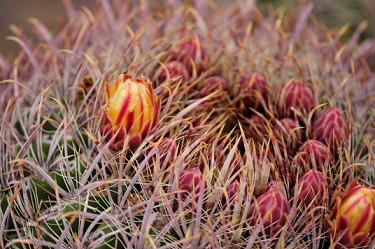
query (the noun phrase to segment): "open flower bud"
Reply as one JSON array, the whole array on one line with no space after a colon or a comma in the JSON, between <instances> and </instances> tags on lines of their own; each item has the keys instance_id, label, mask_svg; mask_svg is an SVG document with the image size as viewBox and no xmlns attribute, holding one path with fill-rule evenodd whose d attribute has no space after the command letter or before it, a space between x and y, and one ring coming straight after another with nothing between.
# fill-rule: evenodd
<instances>
[{"instance_id":1,"label":"open flower bud","mask_svg":"<svg viewBox=\"0 0 375 249\"><path fill-rule=\"evenodd\" d=\"M183 39L177 46L176 50L172 54L171 59L174 60L179 61L186 66L186 67L192 74L194 66L198 72L202 72L205 68L206 60L206 51L197 35L191 35Z\"/></svg>"},{"instance_id":2,"label":"open flower bud","mask_svg":"<svg viewBox=\"0 0 375 249\"><path fill-rule=\"evenodd\" d=\"M194 167L192 168L186 169L181 172L179 180L179 190L183 191L181 194L183 202L189 195L195 197L200 193L200 190L201 182L204 181L203 176L199 168L198 167Z\"/></svg>"},{"instance_id":3,"label":"open flower bud","mask_svg":"<svg viewBox=\"0 0 375 249\"><path fill-rule=\"evenodd\" d=\"M357 248L367 246L374 237L375 233L375 186L367 187L360 185L359 186L355 180L350 183L347 189L338 197L336 197L336 204L332 213L331 217L326 219L326 224L328 232L334 241L340 240L338 242L337 248Z\"/></svg>"},{"instance_id":4,"label":"open flower bud","mask_svg":"<svg viewBox=\"0 0 375 249\"><path fill-rule=\"evenodd\" d=\"M321 202L326 198L327 194L327 184L326 180L321 172L315 170L311 170L306 173L303 177L298 180L298 187L300 191L298 194L299 198L299 203L303 205L305 208L310 209L314 207L320 206L324 203ZM294 193L294 187L291 193Z\"/></svg>"},{"instance_id":5,"label":"open flower bud","mask_svg":"<svg viewBox=\"0 0 375 249\"><path fill-rule=\"evenodd\" d=\"M180 77L181 77L183 83L189 79L189 73L185 66L185 65L178 61L170 61L159 67L156 71L153 77L153 80L160 83L161 82L168 81L175 78Z\"/></svg>"},{"instance_id":6,"label":"open flower bud","mask_svg":"<svg viewBox=\"0 0 375 249\"><path fill-rule=\"evenodd\" d=\"M336 107L331 107L318 118L315 122L313 126L313 134L316 140L318 140L326 144L330 148L332 153L336 153L338 146L347 144L349 135L348 128L343 116L340 112Z\"/></svg>"},{"instance_id":7,"label":"open flower bud","mask_svg":"<svg viewBox=\"0 0 375 249\"><path fill-rule=\"evenodd\" d=\"M324 165L329 163L332 162L332 155L327 146L322 143L322 142L315 140L308 140L300 146L298 152L293 161L296 166L299 167L307 166L310 169L317 169L318 171L322 171Z\"/></svg>"},{"instance_id":8,"label":"open flower bud","mask_svg":"<svg viewBox=\"0 0 375 249\"><path fill-rule=\"evenodd\" d=\"M115 150L122 150L127 134L131 135L128 146L133 149L139 146L141 142L148 134L157 122L160 110L160 98L154 96L151 82L143 77L134 78L129 74L120 74L111 88L107 82L106 91L108 99L104 111L104 121L101 127L102 134L106 136L107 142L115 136L114 140L111 145L111 148Z\"/></svg>"},{"instance_id":9,"label":"open flower bud","mask_svg":"<svg viewBox=\"0 0 375 249\"><path fill-rule=\"evenodd\" d=\"M255 226L263 224L264 229L267 236L271 237L280 232L282 228L286 223L288 215L290 211L290 206L288 202L285 197L280 190L275 187L268 189L265 193L258 197L255 203L251 204L247 217L248 221L251 226Z\"/></svg>"},{"instance_id":10,"label":"open flower bud","mask_svg":"<svg viewBox=\"0 0 375 249\"><path fill-rule=\"evenodd\" d=\"M312 110L314 106L314 97L312 92L304 83L297 81L292 81L283 88L279 97L278 102L277 109L278 107L278 113L280 117L289 117L294 118L294 113L291 108L293 107L301 112L306 114Z\"/></svg>"},{"instance_id":11,"label":"open flower bud","mask_svg":"<svg viewBox=\"0 0 375 249\"><path fill-rule=\"evenodd\" d=\"M268 99L269 94L269 90L266 79L260 75L255 73L251 73L242 77L240 83L240 95L242 95L242 100L245 110L244 110L247 114L250 109L248 108L257 109L261 104L262 98L266 104Z\"/></svg>"}]
</instances>

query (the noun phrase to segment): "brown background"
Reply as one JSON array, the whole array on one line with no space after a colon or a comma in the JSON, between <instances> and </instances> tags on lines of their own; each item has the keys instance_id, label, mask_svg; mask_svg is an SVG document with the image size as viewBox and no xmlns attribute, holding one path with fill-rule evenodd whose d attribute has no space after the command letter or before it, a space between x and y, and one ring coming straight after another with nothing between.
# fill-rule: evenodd
<instances>
[{"instance_id":1,"label":"brown background","mask_svg":"<svg viewBox=\"0 0 375 249\"><path fill-rule=\"evenodd\" d=\"M29 22L29 17L34 17L40 20L53 34L56 32L58 23L62 21L66 18L65 9L63 5L63 0L0 0L0 53L9 58L13 58L20 50L19 46L13 41L6 40L7 36L14 35L9 28L10 24L14 24L23 29L27 37L31 39L36 40L32 30L32 26ZM342 27L345 23L349 23L351 27L349 33L354 31L361 21L367 20L369 25L361 38L362 39L375 36L375 0L307 0L315 4L313 11L319 20L325 23L330 27ZM285 5L288 8L297 6L298 0L257 0L257 2L266 5L272 5L276 8L281 5ZM94 8L99 0L71 0L77 9L83 5L89 8ZM224 5L235 0L212 0L219 4ZM179 1L199 1L197 0L176 0ZM151 1L158 1L156 0L148 0Z\"/></svg>"},{"instance_id":2,"label":"brown background","mask_svg":"<svg viewBox=\"0 0 375 249\"><path fill-rule=\"evenodd\" d=\"M12 31L9 28L11 24L15 24L17 27L21 27L24 31L26 35L32 39L35 39L32 29L32 24L29 23L29 18L34 17L43 23L52 33L56 32L58 23L66 18L64 5L62 0L0 0L0 53L11 59L13 57L20 51L19 45L14 42L15 41L6 40L6 37L13 35ZM89 8L95 6L95 0L73 0L75 7L80 8L83 4Z\"/></svg>"}]
</instances>

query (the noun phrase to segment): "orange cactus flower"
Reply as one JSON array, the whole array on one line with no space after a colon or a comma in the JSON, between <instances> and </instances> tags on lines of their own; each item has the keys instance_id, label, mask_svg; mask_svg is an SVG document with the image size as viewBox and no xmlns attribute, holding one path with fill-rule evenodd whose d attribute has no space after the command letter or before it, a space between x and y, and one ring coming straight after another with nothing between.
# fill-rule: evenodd
<instances>
[{"instance_id":1,"label":"orange cactus flower","mask_svg":"<svg viewBox=\"0 0 375 249\"><path fill-rule=\"evenodd\" d=\"M334 241L339 239L337 247L341 249L343 245L348 248L356 248L368 245L375 235L375 186L367 187L360 185L354 180L341 195L342 196L336 198L336 205L330 218L326 218L327 229Z\"/></svg>"},{"instance_id":2,"label":"orange cactus flower","mask_svg":"<svg viewBox=\"0 0 375 249\"><path fill-rule=\"evenodd\" d=\"M160 97L154 96L152 84L149 80L142 77L133 78L131 74L120 74L117 78L112 86L106 85L107 101L104 112L104 122L101 128L103 134L107 135L107 140L111 139L114 136L116 136L111 146L112 149L117 150L122 150L126 136L126 135L130 134L129 147L133 149L139 146L141 142L147 135L157 122L160 110Z\"/></svg>"}]
</instances>

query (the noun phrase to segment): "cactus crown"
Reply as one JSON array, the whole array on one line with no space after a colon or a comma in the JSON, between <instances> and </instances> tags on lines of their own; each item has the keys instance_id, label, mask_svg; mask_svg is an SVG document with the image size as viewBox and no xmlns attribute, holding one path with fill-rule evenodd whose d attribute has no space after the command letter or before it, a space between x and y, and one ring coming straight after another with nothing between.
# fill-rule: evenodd
<instances>
[{"instance_id":1,"label":"cactus crown","mask_svg":"<svg viewBox=\"0 0 375 249\"><path fill-rule=\"evenodd\" d=\"M13 38L23 49L13 63L0 57L0 107L2 114L0 122L0 248L175 248L316 248L368 246L374 238L373 232L360 233L348 229L347 219L363 219L335 212L345 191L353 179L359 179L364 189L374 184L374 96L366 93L374 88L373 73L368 64L368 45L355 43L361 29L354 34L348 44L340 43L341 32L333 33L308 15L311 9L305 1L300 1L297 13L283 14L280 8L265 15L250 1L240 1L221 9L212 1L204 1L193 6L181 1L167 1L162 7L151 1L134 1L102 0L95 10L75 10L70 0L65 2L69 19L54 36L39 22L33 22L40 41L32 44L17 28ZM365 204L371 215L375 209Z\"/></svg>"}]
</instances>

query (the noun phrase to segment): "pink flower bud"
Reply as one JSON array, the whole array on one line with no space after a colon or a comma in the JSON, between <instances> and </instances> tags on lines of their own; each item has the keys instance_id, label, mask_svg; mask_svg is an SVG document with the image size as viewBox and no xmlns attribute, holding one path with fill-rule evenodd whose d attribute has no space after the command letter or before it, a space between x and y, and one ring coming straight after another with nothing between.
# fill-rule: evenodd
<instances>
[{"instance_id":1,"label":"pink flower bud","mask_svg":"<svg viewBox=\"0 0 375 249\"><path fill-rule=\"evenodd\" d=\"M271 237L280 232L282 227L286 224L287 216L290 211L290 206L288 202L282 192L276 188L270 188L262 195L258 197L255 203L251 204L247 217L251 226L256 226L262 224L265 230L267 236Z\"/></svg>"},{"instance_id":2,"label":"pink flower bud","mask_svg":"<svg viewBox=\"0 0 375 249\"><path fill-rule=\"evenodd\" d=\"M299 149L298 152L293 161L293 164L297 166L298 167L304 167L305 165L309 167L308 169L317 169L318 171L322 171L324 165L328 163L331 163L333 159L332 155L327 146L325 146L322 142L315 140L309 140L302 144Z\"/></svg>"},{"instance_id":3,"label":"pink flower bud","mask_svg":"<svg viewBox=\"0 0 375 249\"><path fill-rule=\"evenodd\" d=\"M327 197L327 184L326 180L321 172L313 170L308 171L303 177L298 180L298 187L300 191L298 194L299 198L299 202L306 208L310 209L319 206L323 205L322 200ZM293 187L292 193L294 193L294 189Z\"/></svg>"},{"instance_id":4,"label":"pink flower bud","mask_svg":"<svg viewBox=\"0 0 375 249\"><path fill-rule=\"evenodd\" d=\"M306 114L311 111L315 104L314 97L312 92L304 83L297 81L292 81L283 88L279 97L277 106L279 117L289 117L294 118L294 113L291 108L297 109L301 112Z\"/></svg>"},{"instance_id":5,"label":"pink flower bud","mask_svg":"<svg viewBox=\"0 0 375 249\"><path fill-rule=\"evenodd\" d=\"M176 161L176 155L177 147L176 143L173 139L169 138L163 138L159 143L155 145L158 149L158 151L160 158L159 157L160 162L160 166L166 165L164 166L168 167ZM150 158L150 164L154 163L157 160L155 155ZM151 147L147 150L150 151L154 147Z\"/></svg>"},{"instance_id":6,"label":"pink flower bud","mask_svg":"<svg viewBox=\"0 0 375 249\"><path fill-rule=\"evenodd\" d=\"M238 180L236 180L230 184L227 188L226 191L227 191L227 195L223 194L222 197L222 204L223 206L227 205L227 203L235 202L236 200L234 199L238 196L239 186L240 186Z\"/></svg>"},{"instance_id":7,"label":"pink flower bud","mask_svg":"<svg viewBox=\"0 0 375 249\"><path fill-rule=\"evenodd\" d=\"M159 66L159 67L156 71L153 77L154 81L158 82L160 83L165 81L169 81L176 78L181 77L183 83L189 79L189 75L188 71L185 66L185 65L180 62L176 61L170 61L163 65Z\"/></svg>"},{"instance_id":8,"label":"pink flower bud","mask_svg":"<svg viewBox=\"0 0 375 249\"><path fill-rule=\"evenodd\" d=\"M183 202L189 195L194 197L200 193L200 186L202 181L204 181L203 176L199 168L198 167L194 167L192 168L186 169L181 172L179 180L179 190L183 191L181 195L182 197Z\"/></svg>"},{"instance_id":9,"label":"pink flower bud","mask_svg":"<svg viewBox=\"0 0 375 249\"><path fill-rule=\"evenodd\" d=\"M313 129L313 134L316 140L320 141L326 144L330 148L332 153L336 153L338 146L347 144L348 142L349 134L347 124L339 110L335 107L331 107L325 112L314 122Z\"/></svg>"}]
</instances>

